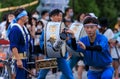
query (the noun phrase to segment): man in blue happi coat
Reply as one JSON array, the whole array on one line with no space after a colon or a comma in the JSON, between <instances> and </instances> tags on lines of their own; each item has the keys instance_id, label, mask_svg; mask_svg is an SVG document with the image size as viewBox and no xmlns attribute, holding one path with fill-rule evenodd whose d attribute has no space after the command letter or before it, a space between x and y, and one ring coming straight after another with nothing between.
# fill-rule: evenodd
<instances>
[{"instance_id":1,"label":"man in blue happi coat","mask_svg":"<svg viewBox=\"0 0 120 79\"><path fill-rule=\"evenodd\" d=\"M28 18L26 10L22 8L17 9L14 13L15 13L15 17L16 17L10 25L9 28L11 28L9 31L8 38L9 36L10 43L10 47L13 54L13 59L15 59L15 63L16 75L15 79L27 79L27 72L23 69L24 68L22 67L27 68L27 54L28 50L27 52L28 47L27 49L28 43L28 38L27 34L28 36L27 32L28 34L26 27L25 29L24 23L26 23Z\"/></svg>"}]
</instances>

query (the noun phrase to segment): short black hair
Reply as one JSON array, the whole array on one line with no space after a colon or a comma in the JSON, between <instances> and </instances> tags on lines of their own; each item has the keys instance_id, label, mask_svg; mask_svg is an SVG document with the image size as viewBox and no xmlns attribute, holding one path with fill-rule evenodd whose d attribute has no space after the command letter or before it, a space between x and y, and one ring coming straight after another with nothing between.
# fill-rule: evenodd
<instances>
[{"instance_id":1,"label":"short black hair","mask_svg":"<svg viewBox=\"0 0 120 79\"><path fill-rule=\"evenodd\" d=\"M7 19L7 15L9 14L5 13L2 15L2 21L6 21Z\"/></svg>"},{"instance_id":2,"label":"short black hair","mask_svg":"<svg viewBox=\"0 0 120 79\"><path fill-rule=\"evenodd\" d=\"M38 14L40 13L36 10L34 10L30 13L32 14L37 13Z\"/></svg>"},{"instance_id":3,"label":"short black hair","mask_svg":"<svg viewBox=\"0 0 120 79\"><path fill-rule=\"evenodd\" d=\"M25 10L24 8L20 8L16 9L14 13L15 17L17 17L21 12Z\"/></svg>"},{"instance_id":4,"label":"short black hair","mask_svg":"<svg viewBox=\"0 0 120 79\"><path fill-rule=\"evenodd\" d=\"M52 16L59 15L59 13L63 13L62 14L64 13L62 11L58 9L55 9L51 11L49 15L51 17Z\"/></svg>"},{"instance_id":5,"label":"short black hair","mask_svg":"<svg viewBox=\"0 0 120 79\"><path fill-rule=\"evenodd\" d=\"M41 12L41 16L45 15L46 13L50 13L46 10L44 10Z\"/></svg>"},{"instance_id":6,"label":"short black hair","mask_svg":"<svg viewBox=\"0 0 120 79\"><path fill-rule=\"evenodd\" d=\"M99 24L98 18L97 20L95 17L88 17L84 20L83 24L94 23L95 24Z\"/></svg>"}]
</instances>

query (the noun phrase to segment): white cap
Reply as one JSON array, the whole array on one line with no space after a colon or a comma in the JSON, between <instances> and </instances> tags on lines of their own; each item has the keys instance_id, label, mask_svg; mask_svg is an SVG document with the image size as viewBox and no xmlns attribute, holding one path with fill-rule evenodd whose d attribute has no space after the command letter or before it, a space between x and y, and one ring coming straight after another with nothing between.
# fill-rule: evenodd
<instances>
[{"instance_id":1,"label":"white cap","mask_svg":"<svg viewBox=\"0 0 120 79\"><path fill-rule=\"evenodd\" d=\"M98 16L97 18L94 13L89 13L90 16L96 18L97 20Z\"/></svg>"}]
</instances>

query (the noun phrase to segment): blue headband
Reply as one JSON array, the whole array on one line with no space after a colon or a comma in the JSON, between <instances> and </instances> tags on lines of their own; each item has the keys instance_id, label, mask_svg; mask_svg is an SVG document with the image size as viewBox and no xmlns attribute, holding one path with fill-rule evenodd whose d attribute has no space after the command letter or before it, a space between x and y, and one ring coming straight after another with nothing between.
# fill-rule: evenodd
<instances>
[{"instance_id":1,"label":"blue headband","mask_svg":"<svg viewBox=\"0 0 120 79\"><path fill-rule=\"evenodd\" d=\"M21 12L13 21L13 23L16 23L21 17L26 16L27 16L27 10L26 12L25 10Z\"/></svg>"},{"instance_id":2,"label":"blue headband","mask_svg":"<svg viewBox=\"0 0 120 79\"><path fill-rule=\"evenodd\" d=\"M8 36L12 27L10 26L14 23L18 23L17 22L21 17L26 16L27 16L27 11L23 10L25 11L23 11L11 22L8 27L7 32L7 36Z\"/></svg>"},{"instance_id":3,"label":"blue headband","mask_svg":"<svg viewBox=\"0 0 120 79\"><path fill-rule=\"evenodd\" d=\"M25 10L21 12L16 18L16 20L19 20L21 17L26 16L27 16L27 12Z\"/></svg>"}]
</instances>

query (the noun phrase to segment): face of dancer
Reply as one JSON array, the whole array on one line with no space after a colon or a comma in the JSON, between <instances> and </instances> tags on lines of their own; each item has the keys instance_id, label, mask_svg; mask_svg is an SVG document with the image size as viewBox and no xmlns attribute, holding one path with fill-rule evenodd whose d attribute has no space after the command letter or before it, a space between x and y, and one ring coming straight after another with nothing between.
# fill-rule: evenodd
<instances>
[{"instance_id":1,"label":"face of dancer","mask_svg":"<svg viewBox=\"0 0 120 79\"><path fill-rule=\"evenodd\" d=\"M57 14L59 15L54 15L51 17L52 21L57 22L61 22L62 20L62 13Z\"/></svg>"},{"instance_id":2,"label":"face of dancer","mask_svg":"<svg viewBox=\"0 0 120 79\"><path fill-rule=\"evenodd\" d=\"M28 16L26 15L27 16L23 16L21 19L23 23L26 23L28 20Z\"/></svg>"},{"instance_id":3,"label":"face of dancer","mask_svg":"<svg viewBox=\"0 0 120 79\"><path fill-rule=\"evenodd\" d=\"M96 30L98 29L97 25L92 25L94 23L90 23L89 22L90 26L89 25L85 26L84 27L84 28L86 32L89 37L94 37L96 34Z\"/></svg>"}]
</instances>

